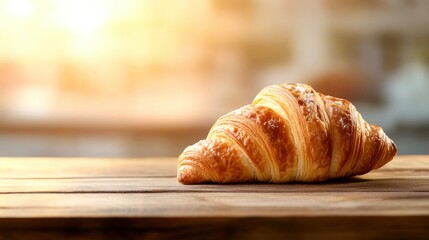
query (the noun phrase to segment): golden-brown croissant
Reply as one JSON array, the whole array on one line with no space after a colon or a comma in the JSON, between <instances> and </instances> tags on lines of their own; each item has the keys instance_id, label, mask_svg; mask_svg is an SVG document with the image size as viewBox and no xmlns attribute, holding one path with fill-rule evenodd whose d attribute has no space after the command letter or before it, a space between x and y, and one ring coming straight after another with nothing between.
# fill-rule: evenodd
<instances>
[{"instance_id":1,"label":"golden-brown croissant","mask_svg":"<svg viewBox=\"0 0 429 240\"><path fill-rule=\"evenodd\" d=\"M353 105L346 100L325 95L318 93L308 85L291 83L266 87L257 95L252 104L243 107L219 118L210 131L206 139L186 148L180 156L177 169L179 182L186 184L192 184L208 182L223 183L252 182L272 182L276 183L293 182L315 182L330 179L364 174L373 169L379 168L391 160L397 154L397 149L393 141L388 138L380 127L366 123Z\"/></svg>"}]
</instances>

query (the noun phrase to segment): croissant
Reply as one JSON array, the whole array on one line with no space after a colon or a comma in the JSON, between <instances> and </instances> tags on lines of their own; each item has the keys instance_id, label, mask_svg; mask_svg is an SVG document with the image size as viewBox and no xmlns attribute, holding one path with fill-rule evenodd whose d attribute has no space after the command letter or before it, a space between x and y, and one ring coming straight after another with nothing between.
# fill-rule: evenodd
<instances>
[{"instance_id":1,"label":"croissant","mask_svg":"<svg viewBox=\"0 0 429 240\"><path fill-rule=\"evenodd\" d=\"M268 86L257 95L252 104L231 112L219 118L210 131L206 139L186 148L179 157L177 171L178 181L184 184L194 184L208 182L220 183L263 182L283 183L290 182L316 182L332 179L364 174L374 169L379 168L389 162L397 154L397 149L393 141L389 139L379 126L368 124L352 104L346 100L321 94L308 85L296 83L289 83L278 85Z\"/></svg>"}]
</instances>

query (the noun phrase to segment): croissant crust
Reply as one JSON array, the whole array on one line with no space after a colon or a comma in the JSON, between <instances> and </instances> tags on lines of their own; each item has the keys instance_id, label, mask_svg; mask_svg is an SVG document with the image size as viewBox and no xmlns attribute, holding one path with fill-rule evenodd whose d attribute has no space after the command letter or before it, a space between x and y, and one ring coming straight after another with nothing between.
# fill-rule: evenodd
<instances>
[{"instance_id":1,"label":"croissant crust","mask_svg":"<svg viewBox=\"0 0 429 240\"><path fill-rule=\"evenodd\" d=\"M206 139L186 148L179 157L177 171L178 180L185 184L192 184L208 182L223 183L254 182L272 182L276 183L295 182L316 182L330 179L360 175L381 167L393 159L397 152L397 148L392 140L388 138L381 128L367 123L353 105L347 100L321 94L306 84L291 83L266 87L257 95L252 104L243 107L220 117L211 129Z\"/></svg>"}]
</instances>

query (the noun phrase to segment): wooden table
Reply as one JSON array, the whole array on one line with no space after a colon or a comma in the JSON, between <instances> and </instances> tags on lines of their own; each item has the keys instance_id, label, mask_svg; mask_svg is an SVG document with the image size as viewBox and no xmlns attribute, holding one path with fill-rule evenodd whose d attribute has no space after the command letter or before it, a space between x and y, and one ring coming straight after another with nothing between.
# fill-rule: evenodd
<instances>
[{"instance_id":1,"label":"wooden table","mask_svg":"<svg viewBox=\"0 0 429 240\"><path fill-rule=\"evenodd\" d=\"M202 239L260 238L268 239L303 238L330 239L334 238L357 239L384 239L406 237L410 239L429 239L429 156L399 156L383 168L360 177L317 184L258 184L218 185L210 184L185 186L176 181L176 159L171 158L153 159L71 159L49 158L0 158L0 239L20 239L28 237L46 239L74 238L79 239L120 239L138 236L155 239Z\"/></svg>"}]
</instances>

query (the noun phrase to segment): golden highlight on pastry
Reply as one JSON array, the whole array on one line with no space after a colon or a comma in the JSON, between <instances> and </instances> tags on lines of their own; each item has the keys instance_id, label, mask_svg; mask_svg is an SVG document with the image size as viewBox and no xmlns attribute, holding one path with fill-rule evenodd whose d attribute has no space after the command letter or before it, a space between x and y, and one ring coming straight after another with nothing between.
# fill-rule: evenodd
<instances>
[{"instance_id":1,"label":"golden highlight on pastry","mask_svg":"<svg viewBox=\"0 0 429 240\"><path fill-rule=\"evenodd\" d=\"M291 182L317 182L331 179L364 174L374 169L379 168L389 162L397 154L397 149L392 140L388 138L381 128L367 123L353 105L347 100L321 94L306 84L292 83L268 86L259 93L251 104L220 117L211 129L206 139L186 148L179 157L177 171L178 180L185 184L193 184L209 182L219 183L264 182L282 183Z\"/></svg>"}]
</instances>

